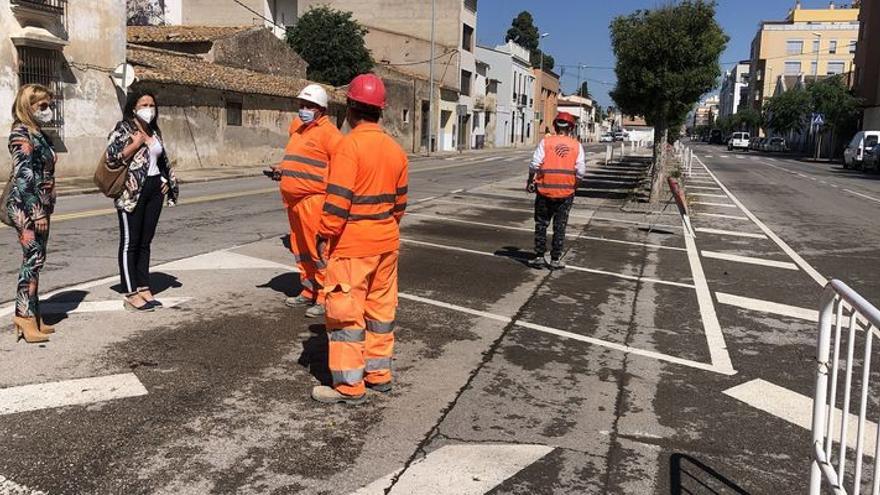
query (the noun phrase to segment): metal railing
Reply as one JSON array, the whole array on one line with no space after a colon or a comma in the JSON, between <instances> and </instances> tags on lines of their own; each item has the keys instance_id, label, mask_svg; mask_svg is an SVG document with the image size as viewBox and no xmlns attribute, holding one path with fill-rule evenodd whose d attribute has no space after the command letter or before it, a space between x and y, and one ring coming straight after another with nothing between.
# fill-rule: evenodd
<instances>
[{"instance_id":1,"label":"metal railing","mask_svg":"<svg viewBox=\"0 0 880 495\"><path fill-rule=\"evenodd\" d=\"M67 0L11 0L11 5L18 5L32 8L38 10L54 13L59 15L63 15L68 2Z\"/></svg>"},{"instance_id":2,"label":"metal railing","mask_svg":"<svg viewBox=\"0 0 880 495\"><path fill-rule=\"evenodd\" d=\"M872 345L880 327L880 311L841 281L833 279L825 288L819 314L816 386L813 407L812 436L813 459L810 484L810 495L820 495L824 484L836 495L859 495L863 488L863 478L866 479L863 459L866 450L873 453L874 460L871 481L871 494L880 494L880 429L867 422L871 373ZM859 416L849 414L853 388L859 388ZM847 471L848 453L853 437L856 442L852 471ZM861 365L860 383L853 387L854 370ZM838 384L842 378L843 399L838 403ZM861 359L856 354L856 340L860 341ZM841 350L845 343L845 355L841 360ZM836 463L833 448L837 442ZM852 437L852 429L857 431ZM846 482L850 473L850 483ZM846 485L852 488L847 492Z\"/></svg>"}]
</instances>

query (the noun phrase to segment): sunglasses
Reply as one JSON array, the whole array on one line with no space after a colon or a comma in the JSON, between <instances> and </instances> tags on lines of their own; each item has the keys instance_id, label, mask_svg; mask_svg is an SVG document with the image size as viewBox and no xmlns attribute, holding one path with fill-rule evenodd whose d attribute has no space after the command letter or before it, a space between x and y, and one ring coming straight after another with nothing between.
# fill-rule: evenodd
<instances>
[{"instance_id":1,"label":"sunglasses","mask_svg":"<svg viewBox=\"0 0 880 495\"><path fill-rule=\"evenodd\" d=\"M51 108L54 108L54 105L47 103L43 102L45 103L40 103L37 107L40 111L44 111Z\"/></svg>"}]
</instances>

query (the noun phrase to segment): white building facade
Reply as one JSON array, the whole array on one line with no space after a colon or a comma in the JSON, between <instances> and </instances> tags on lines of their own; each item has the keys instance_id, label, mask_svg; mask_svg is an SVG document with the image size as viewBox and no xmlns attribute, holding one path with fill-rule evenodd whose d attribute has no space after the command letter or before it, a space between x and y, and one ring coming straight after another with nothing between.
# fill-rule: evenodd
<instances>
[{"instance_id":1,"label":"white building facade","mask_svg":"<svg viewBox=\"0 0 880 495\"><path fill-rule=\"evenodd\" d=\"M520 147L531 146L536 131L533 127L534 117L534 74L529 60L530 56L528 49L509 41L506 45L500 45L494 48L477 46L476 51L477 58L488 65L488 78L497 81L497 99L494 143L496 147Z\"/></svg>"},{"instance_id":2,"label":"white building facade","mask_svg":"<svg viewBox=\"0 0 880 495\"><path fill-rule=\"evenodd\" d=\"M719 112L719 117L727 117L735 114L739 111L740 106L747 103L748 99L750 72L750 61L741 61L727 71L723 79L722 86L720 93Z\"/></svg>"},{"instance_id":3,"label":"white building facade","mask_svg":"<svg viewBox=\"0 0 880 495\"><path fill-rule=\"evenodd\" d=\"M558 101L558 112L566 112L572 114L577 120L576 137L582 142L594 142L598 140L598 130L595 124L595 106L593 100L575 95L561 96Z\"/></svg>"}]
</instances>

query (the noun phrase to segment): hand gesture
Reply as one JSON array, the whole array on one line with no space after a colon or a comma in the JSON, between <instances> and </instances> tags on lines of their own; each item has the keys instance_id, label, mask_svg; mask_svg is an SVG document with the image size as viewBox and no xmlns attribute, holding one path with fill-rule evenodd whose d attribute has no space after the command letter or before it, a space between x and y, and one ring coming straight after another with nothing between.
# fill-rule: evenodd
<instances>
[{"instance_id":1,"label":"hand gesture","mask_svg":"<svg viewBox=\"0 0 880 495\"><path fill-rule=\"evenodd\" d=\"M143 145L146 141L147 137L145 133L137 129L131 136L132 142L138 146Z\"/></svg>"},{"instance_id":2,"label":"hand gesture","mask_svg":"<svg viewBox=\"0 0 880 495\"><path fill-rule=\"evenodd\" d=\"M43 217L34 221L35 225L36 232L40 234L45 234L48 230L49 226L49 222L47 218Z\"/></svg>"}]
</instances>

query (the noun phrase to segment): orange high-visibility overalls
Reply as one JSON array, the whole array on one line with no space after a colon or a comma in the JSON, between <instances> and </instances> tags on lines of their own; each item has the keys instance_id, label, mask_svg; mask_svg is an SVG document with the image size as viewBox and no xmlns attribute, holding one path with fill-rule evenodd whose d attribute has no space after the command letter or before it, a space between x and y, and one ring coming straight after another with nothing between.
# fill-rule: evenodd
<instances>
[{"instance_id":1,"label":"orange high-visibility overalls","mask_svg":"<svg viewBox=\"0 0 880 495\"><path fill-rule=\"evenodd\" d=\"M391 365L393 352L398 283L399 224L406 208L408 180L408 160L404 150L376 123L362 123L341 141L332 160L319 233L322 238L329 240L329 259L325 282L327 328L329 335L329 364L335 389L342 394L357 396L365 393L365 381L377 385L390 382L392 378Z\"/></svg>"},{"instance_id":2,"label":"orange high-visibility overalls","mask_svg":"<svg viewBox=\"0 0 880 495\"><path fill-rule=\"evenodd\" d=\"M323 304L323 297L320 290L323 286L324 270L320 265L320 257L317 251L316 240L324 199L328 167L335 149L342 138L342 134L325 115L313 123L306 126L298 117L292 123L289 130L290 139L285 150L285 156L280 166L281 174L280 191L287 210L290 227L290 247L295 257L300 273L300 278L303 289L302 295L310 298L319 304Z\"/></svg>"}]
</instances>

